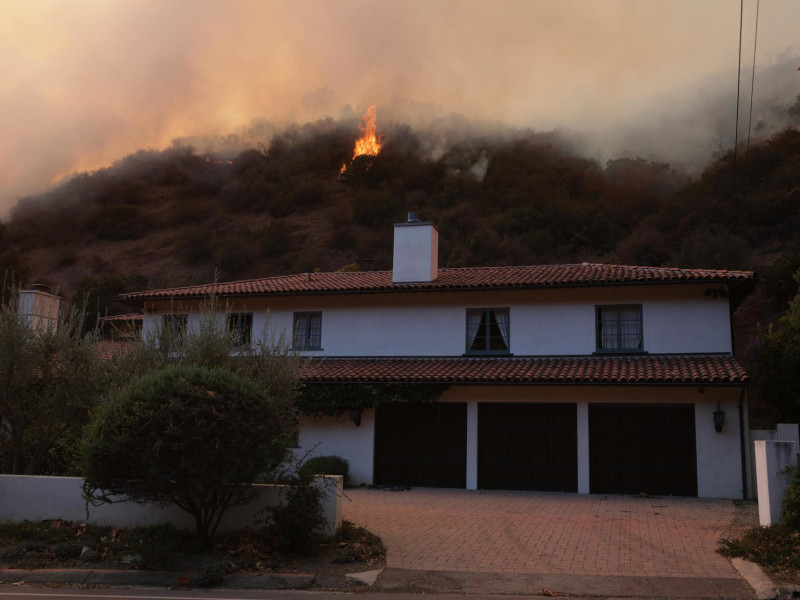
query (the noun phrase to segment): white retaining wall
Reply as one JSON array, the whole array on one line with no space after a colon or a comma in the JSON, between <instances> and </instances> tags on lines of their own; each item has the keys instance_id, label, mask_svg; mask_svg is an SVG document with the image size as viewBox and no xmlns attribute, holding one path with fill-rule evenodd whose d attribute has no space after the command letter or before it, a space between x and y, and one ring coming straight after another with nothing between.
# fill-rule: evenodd
<instances>
[{"instance_id":1,"label":"white retaining wall","mask_svg":"<svg viewBox=\"0 0 800 600\"><path fill-rule=\"evenodd\" d=\"M0 475L0 520L20 521L25 520L35 521L58 518L71 521L86 522L96 525L112 525L116 527L130 527L168 522L181 529L195 530L195 522L191 515L172 505L162 506L150 503L144 504L126 502L96 506L88 505L82 495L83 479L74 477L28 476L19 475ZM249 503L231 508L225 515L220 523L219 532L234 531L245 527L258 528L258 513L268 506L275 506L281 504L283 485L256 485L258 496ZM325 535L332 535L341 524L342 476L317 476L316 483L326 491L322 502L326 522Z\"/></svg>"},{"instance_id":2,"label":"white retaining wall","mask_svg":"<svg viewBox=\"0 0 800 600\"><path fill-rule=\"evenodd\" d=\"M796 444L795 448L800 451L800 429L797 424L777 424L775 430L750 430L750 440L748 458L748 472L749 498L754 500L758 499L758 489L756 473L755 442L760 440L767 441L794 441Z\"/></svg>"},{"instance_id":3,"label":"white retaining wall","mask_svg":"<svg viewBox=\"0 0 800 600\"><path fill-rule=\"evenodd\" d=\"M759 522L764 527L780 523L783 517L783 500L790 476L784 471L789 467L797 465L797 446L795 441L776 441L760 440L755 442L755 459L758 493Z\"/></svg>"}]
</instances>

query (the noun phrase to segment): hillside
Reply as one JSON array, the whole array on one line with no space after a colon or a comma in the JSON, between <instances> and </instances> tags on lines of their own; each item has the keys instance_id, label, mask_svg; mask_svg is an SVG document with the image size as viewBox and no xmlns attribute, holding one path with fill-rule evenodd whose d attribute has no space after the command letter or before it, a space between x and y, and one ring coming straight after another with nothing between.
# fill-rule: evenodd
<instances>
[{"instance_id":1,"label":"hillside","mask_svg":"<svg viewBox=\"0 0 800 600\"><path fill-rule=\"evenodd\" d=\"M418 132L403 124L386 130L380 155L357 158L340 177L340 167L351 155L358 124L328 120L286 130L265 147L247 150L229 158L198 153L190 147L137 152L100 171L80 174L46 194L21 200L6 223L0 223L0 270L13 270L26 285L37 281L60 288L67 297L88 292L101 298L101 312L125 310L109 300L121 291L196 283L214 279L225 280L339 268L370 258L377 270L391 267L391 223L403 220L407 211L416 210L440 228L440 263L445 266L524 264L589 261L711 268L756 268L764 281L740 318L746 327L782 311L796 288L790 274L800 265L800 131L790 128L752 147L748 156L739 155L735 180L730 152L692 181L666 164L622 156L603 165L575 154L558 134L508 130L493 136L458 129ZM445 148L438 139L452 140Z\"/></svg>"}]
</instances>

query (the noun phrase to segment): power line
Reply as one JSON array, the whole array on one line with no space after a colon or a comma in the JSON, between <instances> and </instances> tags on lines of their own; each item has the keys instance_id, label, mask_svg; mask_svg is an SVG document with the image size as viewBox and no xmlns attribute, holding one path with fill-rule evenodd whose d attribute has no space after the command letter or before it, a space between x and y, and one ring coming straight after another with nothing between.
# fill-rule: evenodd
<instances>
[{"instance_id":1,"label":"power line","mask_svg":"<svg viewBox=\"0 0 800 600\"><path fill-rule=\"evenodd\" d=\"M743 14L743 0L740 0L740 17L739 40L738 62L737 77L737 94L736 111L735 134L733 164L734 186L736 179L737 161L738 139L739 108L740 102L741 63L741 61Z\"/></svg>"},{"instance_id":2,"label":"power line","mask_svg":"<svg viewBox=\"0 0 800 600\"><path fill-rule=\"evenodd\" d=\"M757 0L754 47L751 81L750 103L749 110L748 133L747 139L746 160L749 158L749 154L751 134L752 114L753 107L754 87L755 70L757 46L758 34L758 26L759 14L760 0Z\"/></svg>"}]
</instances>

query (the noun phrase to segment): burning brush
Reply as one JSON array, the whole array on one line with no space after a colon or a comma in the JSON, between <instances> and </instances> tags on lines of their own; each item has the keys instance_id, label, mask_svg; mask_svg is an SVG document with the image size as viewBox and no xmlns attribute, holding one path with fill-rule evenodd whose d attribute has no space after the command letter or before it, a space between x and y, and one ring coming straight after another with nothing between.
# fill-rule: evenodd
<instances>
[{"instance_id":1,"label":"burning brush","mask_svg":"<svg viewBox=\"0 0 800 600\"><path fill-rule=\"evenodd\" d=\"M347 169L348 165L358 156L377 156L381 149L381 143L383 136L376 136L376 110L375 105L370 105L366 112L362 117L364 124L359 127L362 132L362 136L356 140L351 160L343 164L339 173L344 173Z\"/></svg>"}]
</instances>

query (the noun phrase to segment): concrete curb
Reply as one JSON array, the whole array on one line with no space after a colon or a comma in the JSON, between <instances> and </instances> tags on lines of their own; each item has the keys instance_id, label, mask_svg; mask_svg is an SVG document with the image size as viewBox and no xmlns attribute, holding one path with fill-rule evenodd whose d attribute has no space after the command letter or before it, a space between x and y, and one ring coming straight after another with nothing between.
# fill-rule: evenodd
<instances>
[{"instance_id":1,"label":"concrete curb","mask_svg":"<svg viewBox=\"0 0 800 600\"><path fill-rule=\"evenodd\" d=\"M76 569L26 570L10 569L0 571L0 582L11 583L59 583L93 585L153 587L168 588L178 586L187 578L186 572L169 572L122 570L82 570ZM313 574L275 574L255 573L253 574L235 574L226 576L222 582L213 588L250 589L306 589L313 585L315 578Z\"/></svg>"},{"instance_id":2,"label":"concrete curb","mask_svg":"<svg viewBox=\"0 0 800 600\"><path fill-rule=\"evenodd\" d=\"M364 572L353 573L345 575L346 580L351 581L366 586L373 586L383 570L379 569L377 570L372 570Z\"/></svg>"},{"instance_id":3,"label":"concrete curb","mask_svg":"<svg viewBox=\"0 0 800 600\"><path fill-rule=\"evenodd\" d=\"M779 596L779 591L772 581L758 565L740 558L732 558L731 562L734 567L753 589L756 595L759 600L773 600Z\"/></svg>"},{"instance_id":4,"label":"concrete curb","mask_svg":"<svg viewBox=\"0 0 800 600\"><path fill-rule=\"evenodd\" d=\"M753 592L745 579L732 572L728 578L652 576L581 575L567 574L521 574L485 572L426 571L386 568L375 585L376 591L389 593L396 592L419 594L449 594L470 596L493 595L546 595L555 593L562 597L576 597L585 598L596 597L612 599L625 598L639 598L681 600L753 600Z\"/></svg>"}]
</instances>

